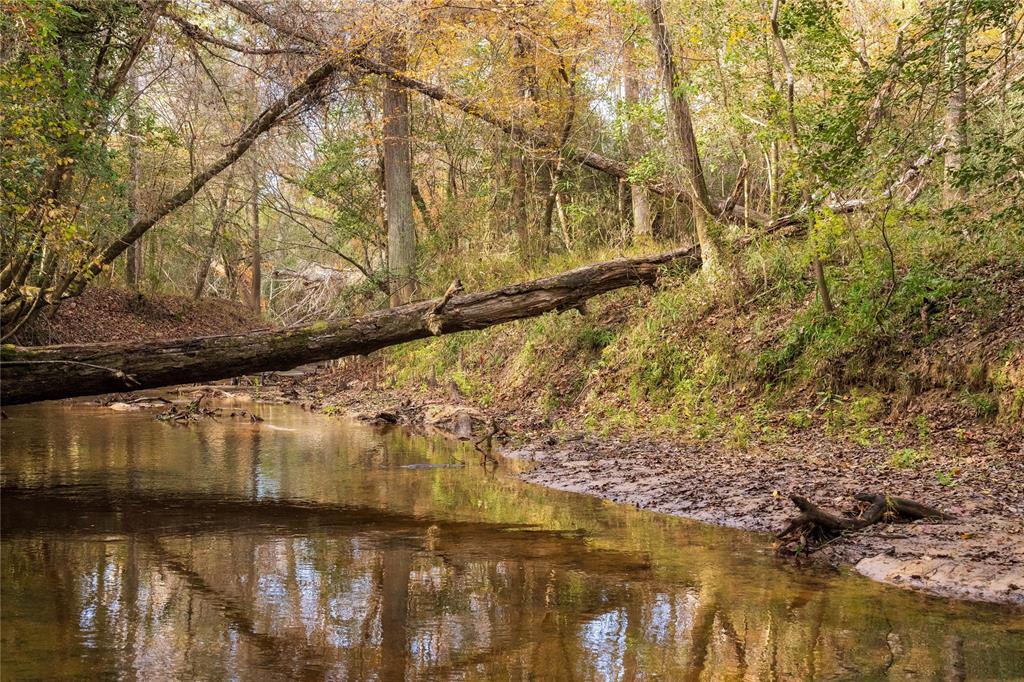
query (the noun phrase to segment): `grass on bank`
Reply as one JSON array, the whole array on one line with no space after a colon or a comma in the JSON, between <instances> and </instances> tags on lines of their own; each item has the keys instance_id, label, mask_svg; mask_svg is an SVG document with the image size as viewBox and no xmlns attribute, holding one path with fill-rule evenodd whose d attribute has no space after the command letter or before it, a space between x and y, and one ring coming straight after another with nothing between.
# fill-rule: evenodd
<instances>
[{"instance_id":1,"label":"grass on bank","mask_svg":"<svg viewBox=\"0 0 1024 682\"><path fill-rule=\"evenodd\" d=\"M436 338L386 351L400 386L417 387L452 381L469 400L556 423L573 423L604 434L642 430L701 439L716 438L741 448L822 423L831 434L879 445L881 421L929 390L941 389L978 420L1011 423L1022 418L1021 340L999 336L1000 317L1021 313L1019 281L1024 273L1024 230L1017 226L921 212L888 217L885 225L829 215L819 218L807 238L761 238L738 252L746 282L741 284L719 275L667 273L656 292L632 288L604 296L582 317L574 310L485 330ZM480 264L449 264L434 268L432 288L440 289L457 273L471 291L559 272L586 263L633 253L651 253L660 247L648 244L627 252L595 251L558 255L526 268L513 256L481 259ZM815 251L825 259L836 314L826 316L817 298L809 267ZM907 434L926 440L927 426L907 414ZM961 341L972 333L985 341L961 348ZM914 463L905 453L893 461Z\"/></svg>"}]
</instances>

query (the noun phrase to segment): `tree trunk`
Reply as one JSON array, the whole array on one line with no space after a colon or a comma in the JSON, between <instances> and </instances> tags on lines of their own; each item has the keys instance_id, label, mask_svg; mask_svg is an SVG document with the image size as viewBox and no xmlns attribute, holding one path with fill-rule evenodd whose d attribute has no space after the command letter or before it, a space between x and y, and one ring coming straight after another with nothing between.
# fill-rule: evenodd
<instances>
[{"instance_id":1,"label":"tree trunk","mask_svg":"<svg viewBox=\"0 0 1024 682\"><path fill-rule=\"evenodd\" d=\"M653 215L647 190L641 183L630 183L632 218L632 232L629 238L650 239L653 233ZM623 96L627 107L633 107L640 102L639 87L634 48L631 39L626 39L623 51ZM642 128L630 120L627 124L627 143L630 160L634 160L642 156Z\"/></svg>"},{"instance_id":2,"label":"tree trunk","mask_svg":"<svg viewBox=\"0 0 1024 682\"><path fill-rule=\"evenodd\" d=\"M709 230L708 221L713 211L693 128L689 102L684 90L679 86L685 83L685 74L677 69L665 23L661 0L645 0L645 7L649 16L669 122L671 148L676 167L686 175L679 184L686 187L690 201L694 226L704 259L704 268L710 267L720 259L720 248Z\"/></svg>"},{"instance_id":3,"label":"tree trunk","mask_svg":"<svg viewBox=\"0 0 1024 682\"><path fill-rule=\"evenodd\" d=\"M453 296L444 304L442 299L423 301L333 322L319 322L309 326L189 339L135 343L101 343L39 347L3 346L0 351L4 403L9 404L222 379L249 373L289 369L303 364L370 352L385 347L437 335L485 328L506 322L574 308L591 297L626 286L654 283L662 266L669 264L695 271L700 265L699 249L691 249L632 259L620 259L586 266L554 276L486 292Z\"/></svg>"},{"instance_id":4,"label":"tree trunk","mask_svg":"<svg viewBox=\"0 0 1024 682\"><path fill-rule=\"evenodd\" d=\"M795 76L779 30L778 17L780 5L780 0L774 0L770 17L770 26L773 39L783 65L786 79L786 89L787 117L793 146L796 152L797 164L802 164L803 159L795 113ZM834 310L826 277L824 267L816 248L811 257L812 268L819 296L824 312L829 315L833 314ZM803 179L800 184L804 205L810 205L810 190L807 179Z\"/></svg>"},{"instance_id":5,"label":"tree trunk","mask_svg":"<svg viewBox=\"0 0 1024 682\"><path fill-rule=\"evenodd\" d=\"M511 176L513 184L510 209L513 229L517 237L520 258L524 261L529 260L529 225L526 201L527 189L527 176L525 159L521 150L513 147L511 162Z\"/></svg>"},{"instance_id":6,"label":"tree trunk","mask_svg":"<svg viewBox=\"0 0 1024 682\"><path fill-rule=\"evenodd\" d=\"M572 241L569 232L569 221L564 206L564 201L561 193L556 191L555 196L555 207L560 229L563 245L567 251L572 252Z\"/></svg>"},{"instance_id":7,"label":"tree trunk","mask_svg":"<svg viewBox=\"0 0 1024 682\"><path fill-rule=\"evenodd\" d=\"M250 204L251 218L251 251L250 256L251 262L250 307L258 316L262 309L262 256L260 240L260 213L259 198L260 188L259 167L254 161L252 169L252 183Z\"/></svg>"},{"instance_id":8,"label":"tree trunk","mask_svg":"<svg viewBox=\"0 0 1024 682\"><path fill-rule=\"evenodd\" d=\"M945 115L945 137L946 141L944 159L943 204L946 209L964 202L963 188L957 183L956 175L962 166L962 150L966 142L965 117L966 95L966 35L964 17L966 6L962 0L949 0L945 39L946 53L945 65L948 91Z\"/></svg>"},{"instance_id":9,"label":"tree trunk","mask_svg":"<svg viewBox=\"0 0 1024 682\"><path fill-rule=\"evenodd\" d=\"M412 181L411 187L412 197L416 208L419 213L424 228L428 233L434 230L432 221L425 199L416 182Z\"/></svg>"},{"instance_id":10,"label":"tree trunk","mask_svg":"<svg viewBox=\"0 0 1024 682\"><path fill-rule=\"evenodd\" d=\"M313 71L299 84L272 104L251 122L221 157L190 178L186 185L151 211L131 221L126 231L115 238L93 259L59 286L31 291L20 291L17 295L5 298L0 316L0 324L9 328L21 325L43 306L54 304L65 298L80 294L88 284L127 249L163 218L192 199L209 181L244 155L258 137L273 127L287 110L308 97L332 77L338 68L338 63L330 62Z\"/></svg>"},{"instance_id":11,"label":"tree trunk","mask_svg":"<svg viewBox=\"0 0 1024 682\"><path fill-rule=\"evenodd\" d=\"M409 302L415 294L416 238L413 217L409 109L408 93L405 88L391 79L386 79L383 97L383 152L385 175L385 209L388 232L388 264L390 275L391 306L397 306ZM405 69L407 57L403 37L395 37L387 50L386 59L390 66L401 71Z\"/></svg>"},{"instance_id":12,"label":"tree trunk","mask_svg":"<svg viewBox=\"0 0 1024 682\"><path fill-rule=\"evenodd\" d=\"M620 234L624 243L628 243L631 230L629 214L627 210L627 198L629 195L628 181L621 179L616 182L617 196L617 220Z\"/></svg>"},{"instance_id":13,"label":"tree trunk","mask_svg":"<svg viewBox=\"0 0 1024 682\"><path fill-rule=\"evenodd\" d=\"M127 114L127 150L129 162L129 175L130 183L128 203L129 213L129 222L133 222L139 218L141 211L141 173L139 143L140 134L138 116L136 109L138 105L135 101L130 107ZM142 274L143 260L143 251L140 237L129 247L126 254L126 281L130 289L137 291ZM132 90L130 94L131 100L136 100L138 91L136 81L132 79Z\"/></svg>"},{"instance_id":14,"label":"tree trunk","mask_svg":"<svg viewBox=\"0 0 1024 682\"><path fill-rule=\"evenodd\" d=\"M685 249L695 244L691 218L692 206L687 202L679 198L672 202L669 213L671 218L665 218L668 225L664 232L670 235L673 240Z\"/></svg>"},{"instance_id":15,"label":"tree trunk","mask_svg":"<svg viewBox=\"0 0 1024 682\"><path fill-rule=\"evenodd\" d=\"M513 222L513 228L517 236L520 258L525 262L532 258L533 252L527 203L528 187L528 160L524 150L514 141L512 152L512 175L513 185L511 215ZM514 38L514 56L517 64L516 73L516 91L526 102L535 101L537 95L535 83L536 77L533 64L529 57L531 45L521 33L517 33Z\"/></svg>"},{"instance_id":16,"label":"tree trunk","mask_svg":"<svg viewBox=\"0 0 1024 682\"><path fill-rule=\"evenodd\" d=\"M192 301L198 301L201 297L207 281L208 275L215 254L218 239L225 220L226 210L233 175L233 171L229 171L222 193L214 214L211 227L210 239L207 250L198 270L196 284L192 297Z\"/></svg>"},{"instance_id":17,"label":"tree trunk","mask_svg":"<svg viewBox=\"0 0 1024 682\"><path fill-rule=\"evenodd\" d=\"M576 70L574 66L567 71L560 68L560 73L567 86L567 101L568 106L564 120L556 158L553 164L548 164L547 185L547 193L540 231L540 251L546 255L550 250L551 243L552 222L564 169L563 151L567 144L575 121L576 99Z\"/></svg>"}]
</instances>

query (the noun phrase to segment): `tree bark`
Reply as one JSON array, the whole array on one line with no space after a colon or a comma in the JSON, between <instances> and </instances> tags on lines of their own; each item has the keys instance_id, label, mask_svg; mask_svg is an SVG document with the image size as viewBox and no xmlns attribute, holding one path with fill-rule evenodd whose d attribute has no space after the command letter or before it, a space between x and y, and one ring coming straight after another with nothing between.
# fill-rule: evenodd
<instances>
[{"instance_id":1,"label":"tree bark","mask_svg":"<svg viewBox=\"0 0 1024 682\"><path fill-rule=\"evenodd\" d=\"M381 348L431 336L478 329L550 312L572 309L594 296L623 287L654 283L662 266L669 264L691 270L699 269L701 260L698 248L633 259L619 259L586 266L554 276L486 292L454 296L442 307L440 299L417 302L335 322L320 322L309 326L218 336L138 343L101 343L39 347L3 346L0 351L4 403L11 404L221 379L248 373L289 369L307 363L371 352Z\"/></svg>"},{"instance_id":2,"label":"tree bark","mask_svg":"<svg viewBox=\"0 0 1024 682\"><path fill-rule=\"evenodd\" d=\"M680 184L686 188L692 209L692 217L697 238L704 256L704 267L710 267L720 259L720 248L709 230L708 219L714 212L711 202L692 124L692 118L688 99L682 86L685 82L685 74L677 68L665 23L661 0L645 0L644 4L651 22L651 28L667 112L672 153L676 167L686 175Z\"/></svg>"},{"instance_id":3,"label":"tree bark","mask_svg":"<svg viewBox=\"0 0 1024 682\"><path fill-rule=\"evenodd\" d=\"M653 233L653 216L647 189L640 183L629 183L632 214L632 230L629 241L634 238L649 239ZM623 97L628 108L634 106L640 102L640 91L635 56L635 51L631 40L626 39L623 50ZM634 160L642 155L642 128L630 120L627 124L627 144L630 159Z\"/></svg>"},{"instance_id":4,"label":"tree bark","mask_svg":"<svg viewBox=\"0 0 1024 682\"><path fill-rule=\"evenodd\" d=\"M627 209L627 198L629 194L628 182L619 178L616 184L617 193L617 218L620 235L622 235L625 243L629 243L630 225L630 218Z\"/></svg>"},{"instance_id":5,"label":"tree bark","mask_svg":"<svg viewBox=\"0 0 1024 682\"><path fill-rule=\"evenodd\" d=\"M415 292L415 228L413 217L409 108L408 93L402 85L390 79L386 79L383 97L383 156L385 175L385 206L388 234L388 262L390 278L391 306L401 305L412 300ZM402 37L396 37L387 49L386 58L390 66L400 71L405 69L407 57Z\"/></svg>"},{"instance_id":6,"label":"tree bark","mask_svg":"<svg viewBox=\"0 0 1024 682\"><path fill-rule=\"evenodd\" d=\"M259 168L254 159L252 166L250 209L251 213L251 246L250 261L251 271L250 294L250 307L258 316L262 309L262 256L260 240L260 218L259 195L260 191Z\"/></svg>"},{"instance_id":7,"label":"tree bark","mask_svg":"<svg viewBox=\"0 0 1024 682\"><path fill-rule=\"evenodd\" d=\"M128 201L129 217L129 222L133 222L138 219L141 213L141 170L139 146L140 133L138 115L136 109L138 105L136 101L130 107L127 114L127 148L129 164L129 180L130 184ZM137 290L142 276L143 260L143 251L140 237L126 252L126 281L130 289ZM132 84L131 100L137 100L138 86L133 79Z\"/></svg>"},{"instance_id":8,"label":"tree bark","mask_svg":"<svg viewBox=\"0 0 1024 682\"><path fill-rule=\"evenodd\" d=\"M945 140L943 190L943 205L947 208L958 205L964 201L963 191L955 177L962 165L962 150L966 142L965 119L966 93L966 35L964 17L966 6L962 0L949 0L945 37L946 53L945 65L948 91L945 115Z\"/></svg>"},{"instance_id":9,"label":"tree bark","mask_svg":"<svg viewBox=\"0 0 1024 682\"><path fill-rule=\"evenodd\" d=\"M525 157L521 150L513 147L511 151L511 177L513 184L511 199L510 214L512 221L512 226L517 238L520 258L525 262L529 259L530 250L529 243L529 224L527 206L527 174Z\"/></svg>"},{"instance_id":10,"label":"tree bark","mask_svg":"<svg viewBox=\"0 0 1024 682\"><path fill-rule=\"evenodd\" d=\"M861 493L854 495L856 500L869 505L859 517L844 516L824 510L806 498L796 494L790 494L790 499L802 513L790 520L784 529L777 534L777 538L796 538L801 535L804 540L816 534L831 537L840 533L858 530L879 522L887 515L896 519L908 519L912 520L925 519L946 520L954 518L952 515L930 506L909 499L878 493Z\"/></svg>"},{"instance_id":11,"label":"tree bark","mask_svg":"<svg viewBox=\"0 0 1024 682\"><path fill-rule=\"evenodd\" d=\"M196 301L201 298L208 276L209 270L212 265L220 232L225 221L226 209L234 171L229 170L220 199L215 210L211 227L210 240L206 252L198 270L195 288L191 300Z\"/></svg>"},{"instance_id":12,"label":"tree bark","mask_svg":"<svg viewBox=\"0 0 1024 682\"><path fill-rule=\"evenodd\" d=\"M527 263L533 256L533 242L530 227L528 204L528 158L524 150L513 141L511 165L513 186L511 198L511 215L514 230L517 236L520 259ZM515 80L517 95L522 98L524 112L532 104L535 111L537 97L536 73L532 58L533 44L521 33L516 33L513 40L514 57L516 65ZM524 116L531 116L536 112L532 111Z\"/></svg>"},{"instance_id":13,"label":"tree bark","mask_svg":"<svg viewBox=\"0 0 1024 682\"><path fill-rule=\"evenodd\" d=\"M416 209L419 213L424 229L429 233L434 230L433 223L424 197L417 184L414 180L411 185L412 198Z\"/></svg>"},{"instance_id":14,"label":"tree bark","mask_svg":"<svg viewBox=\"0 0 1024 682\"><path fill-rule=\"evenodd\" d=\"M684 248L692 246L695 242L691 219L692 205L681 197L672 200L665 222L664 233L670 235L674 241Z\"/></svg>"},{"instance_id":15,"label":"tree bark","mask_svg":"<svg viewBox=\"0 0 1024 682\"><path fill-rule=\"evenodd\" d=\"M556 158L553 164L549 164L547 179L547 195L541 223L540 238L540 249L545 255L549 252L551 244L552 221L556 207L558 193L565 167L563 153L573 129L575 119L576 101L576 69L574 65L570 70L560 69L560 74L567 85L567 109L564 120Z\"/></svg>"}]
</instances>

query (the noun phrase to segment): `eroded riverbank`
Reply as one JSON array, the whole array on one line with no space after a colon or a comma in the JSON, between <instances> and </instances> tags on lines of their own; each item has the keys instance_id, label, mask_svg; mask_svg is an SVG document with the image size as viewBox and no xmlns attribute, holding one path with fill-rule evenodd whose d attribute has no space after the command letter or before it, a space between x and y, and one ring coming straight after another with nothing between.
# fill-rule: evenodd
<instances>
[{"instance_id":1,"label":"eroded riverbank","mask_svg":"<svg viewBox=\"0 0 1024 682\"><path fill-rule=\"evenodd\" d=\"M563 490L585 493L651 510L745 530L778 532L796 513L787 495L796 492L836 511L849 509L855 493L866 491L906 496L933 504L956 516L952 521L880 524L832 541L815 553L814 558L836 564L848 564L867 577L897 586L952 598L1024 605L1024 469L1019 458L995 451L951 485L905 470L888 470L883 453L865 448L838 458L832 446L820 443L816 449L794 446L739 452L710 447L641 441L628 442L581 438L512 448L507 454L534 462L536 466L523 474L523 479Z\"/></svg>"},{"instance_id":2,"label":"eroded riverbank","mask_svg":"<svg viewBox=\"0 0 1024 682\"><path fill-rule=\"evenodd\" d=\"M524 480L561 490L587 494L649 510L728 527L759 532L777 532L797 513L787 496L796 492L837 513L851 509L854 493L869 492L909 497L937 507L958 517L951 521L880 524L835 540L811 555L814 562L850 566L869 578L903 588L949 598L1024 605L1024 440L1001 430L952 430L929 435L927 465L919 466L894 461L891 450L832 439L819 430L806 430L778 442L740 450L717 444L696 444L652 438L619 439L533 425L519 430L509 426L513 439L499 449L503 454L530 462L533 467L521 474ZM484 411L457 401L443 401L377 387L369 391L361 381L326 395L308 389L323 383L307 379L284 387L285 394L311 408L370 418L382 413L404 424L434 427L451 434L471 422L475 439L493 430L490 424L510 425L515 417Z\"/></svg>"}]
</instances>

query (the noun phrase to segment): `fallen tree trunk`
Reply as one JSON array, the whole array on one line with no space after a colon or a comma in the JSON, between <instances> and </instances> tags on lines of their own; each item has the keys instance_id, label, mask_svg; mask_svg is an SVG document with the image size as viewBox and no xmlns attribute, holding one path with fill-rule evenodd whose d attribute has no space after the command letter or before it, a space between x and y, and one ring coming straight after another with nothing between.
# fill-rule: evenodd
<instances>
[{"instance_id":1,"label":"fallen tree trunk","mask_svg":"<svg viewBox=\"0 0 1024 682\"><path fill-rule=\"evenodd\" d=\"M700 269L700 250L693 248L646 257L614 260L586 266L557 275L486 292L454 296L452 290L442 299L422 301L360 316L306 326L229 335L137 343L99 343L37 347L3 346L0 350L0 400L7 405L36 401L222 379L250 373L290 369L303 364L366 353L385 347L435 335L481 329L506 322L577 307L591 297L623 287L654 283L662 266L671 264L689 271Z\"/></svg>"}]
</instances>

